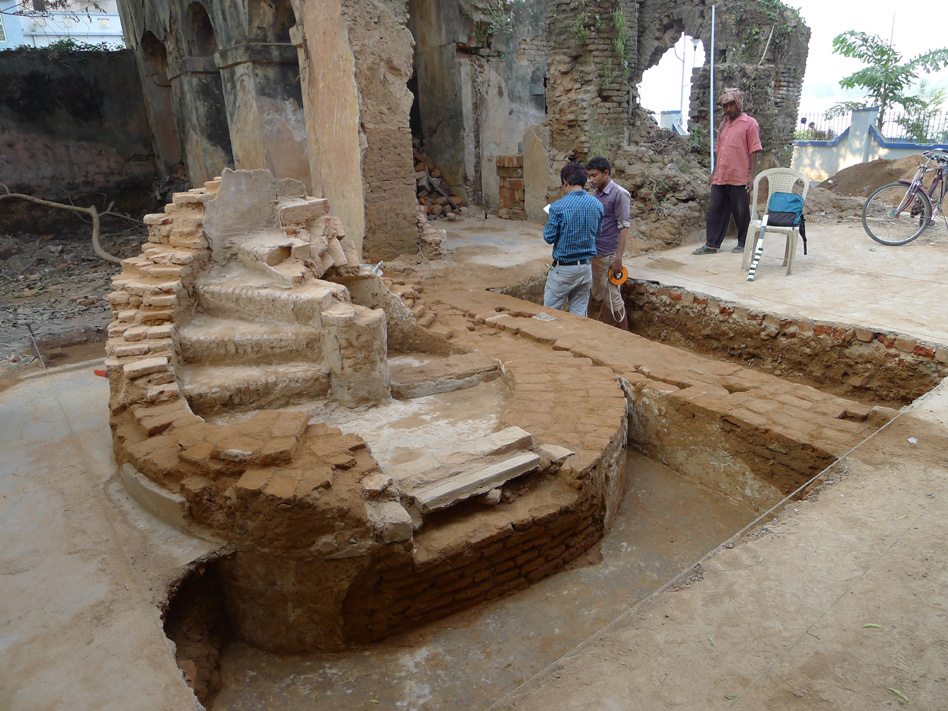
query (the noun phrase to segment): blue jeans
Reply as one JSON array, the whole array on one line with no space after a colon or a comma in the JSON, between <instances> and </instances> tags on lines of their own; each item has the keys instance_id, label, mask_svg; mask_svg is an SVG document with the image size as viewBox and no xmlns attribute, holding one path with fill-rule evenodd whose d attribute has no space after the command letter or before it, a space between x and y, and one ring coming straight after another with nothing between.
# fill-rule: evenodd
<instances>
[{"instance_id":1,"label":"blue jeans","mask_svg":"<svg viewBox=\"0 0 948 711\"><path fill-rule=\"evenodd\" d=\"M582 316L586 316L593 278L591 265L552 266L548 273L544 293L544 306L562 310L565 300L569 300L569 312Z\"/></svg>"}]
</instances>

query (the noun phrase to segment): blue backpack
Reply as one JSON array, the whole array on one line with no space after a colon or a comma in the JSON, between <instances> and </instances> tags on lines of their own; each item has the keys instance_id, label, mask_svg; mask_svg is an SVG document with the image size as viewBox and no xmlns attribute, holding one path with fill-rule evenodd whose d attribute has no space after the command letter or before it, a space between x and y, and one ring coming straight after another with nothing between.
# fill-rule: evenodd
<instances>
[{"instance_id":1,"label":"blue backpack","mask_svg":"<svg viewBox=\"0 0 948 711\"><path fill-rule=\"evenodd\" d=\"M770 198L767 211L768 217L767 222L768 226L779 226L784 227L799 226L799 233L802 239L804 248L804 255L807 255L807 243L805 231L805 223L803 213L804 201L801 195L776 191Z\"/></svg>"}]
</instances>

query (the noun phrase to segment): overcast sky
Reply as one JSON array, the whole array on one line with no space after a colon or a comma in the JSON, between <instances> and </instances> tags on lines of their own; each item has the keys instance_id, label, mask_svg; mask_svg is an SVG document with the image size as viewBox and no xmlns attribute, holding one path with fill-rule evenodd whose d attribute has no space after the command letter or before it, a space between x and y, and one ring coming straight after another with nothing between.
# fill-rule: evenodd
<instances>
[{"instance_id":1,"label":"overcast sky","mask_svg":"<svg viewBox=\"0 0 948 711\"><path fill-rule=\"evenodd\" d=\"M823 111L840 100L861 99L862 93L855 92L844 93L838 83L840 79L860 69L862 63L832 54L832 39L848 29L879 35L886 39L892 38L894 46L906 60L933 49L948 46L948 4L941 0L923 0L914 4L877 0L789 0L786 4L799 9L811 33L800 113ZM663 57L661 64L647 73L640 88L643 106L653 111L672 110L679 108L682 64L672 50ZM948 69L929 77L930 83L948 88ZM686 61L690 70L693 52L689 42ZM697 64L703 62L703 52L699 46ZM680 57L682 45L680 40L677 49Z\"/></svg>"}]
</instances>

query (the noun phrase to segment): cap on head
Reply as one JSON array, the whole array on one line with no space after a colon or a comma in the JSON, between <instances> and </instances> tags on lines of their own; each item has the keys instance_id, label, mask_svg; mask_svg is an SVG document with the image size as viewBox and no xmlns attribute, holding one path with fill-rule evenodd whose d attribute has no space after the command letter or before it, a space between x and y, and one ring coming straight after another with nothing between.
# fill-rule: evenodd
<instances>
[{"instance_id":1,"label":"cap on head","mask_svg":"<svg viewBox=\"0 0 948 711\"><path fill-rule=\"evenodd\" d=\"M722 93L719 101L722 106L728 103L735 103L740 111L743 111L743 101L744 95L742 91L737 88L725 88Z\"/></svg>"}]
</instances>

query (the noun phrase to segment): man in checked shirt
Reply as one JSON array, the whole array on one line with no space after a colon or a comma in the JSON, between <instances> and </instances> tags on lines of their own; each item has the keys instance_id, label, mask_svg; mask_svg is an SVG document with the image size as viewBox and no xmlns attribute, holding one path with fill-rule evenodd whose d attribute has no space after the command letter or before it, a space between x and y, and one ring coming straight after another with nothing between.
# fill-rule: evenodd
<instances>
[{"instance_id":1,"label":"man in checked shirt","mask_svg":"<svg viewBox=\"0 0 948 711\"><path fill-rule=\"evenodd\" d=\"M611 165L605 157L593 157L587 164L589 179L596 190L595 196L603 206L604 214L600 233L596 242L597 255L592 261L593 280L592 291L593 311L588 315L627 331L628 327L625 307L620 290L609 283L610 274L621 275L623 268L622 260L630 226L630 193L611 179ZM601 303L601 311L596 305Z\"/></svg>"},{"instance_id":2,"label":"man in checked shirt","mask_svg":"<svg viewBox=\"0 0 948 711\"><path fill-rule=\"evenodd\" d=\"M586 169L579 163L573 162L566 165L561 171L563 197L552 204L549 210L549 218L543 230L543 237L546 243L553 245L553 263L547 277L544 296L544 306L561 310L568 299L570 313L586 316L593 277L591 263L592 258L596 256L596 239L599 234L603 215L601 202L584 190L588 175Z\"/></svg>"}]
</instances>

